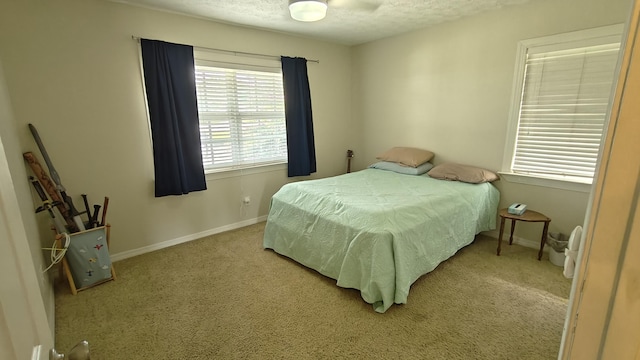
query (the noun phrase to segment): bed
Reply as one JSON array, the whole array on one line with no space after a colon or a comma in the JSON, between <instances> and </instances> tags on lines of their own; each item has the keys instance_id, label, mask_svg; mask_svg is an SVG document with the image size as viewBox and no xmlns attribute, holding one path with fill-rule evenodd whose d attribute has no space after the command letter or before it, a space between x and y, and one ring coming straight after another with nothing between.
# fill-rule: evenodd
<instances>
[{"instance_id":1,"label":"bed","mask_svg":"<svg viewBox=\"0 0 640 360\"><path fill-rule=\"evenodd\" d=\"M438 180L425 175L418 176L401 174L390 171L369 168L361 171L328 178L286 184L272 197L263 240L263 248L272 250L337 281L337 286L358 289L364 301L371 304L376 312L382 313L395 303L405 305L412 284L421 276L435 269L439 264L473 241L478 232L495 229L499 192L491 183L472 184L456 181Z\"/></svg>"}]
</instances>

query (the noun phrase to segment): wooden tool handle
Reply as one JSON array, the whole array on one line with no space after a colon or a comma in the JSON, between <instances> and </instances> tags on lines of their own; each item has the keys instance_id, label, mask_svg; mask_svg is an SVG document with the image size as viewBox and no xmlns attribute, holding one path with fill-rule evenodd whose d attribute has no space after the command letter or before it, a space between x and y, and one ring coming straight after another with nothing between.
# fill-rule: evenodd
<instances>
[{"instance_id":1,"label":"wooden tool handle","mask_svg":"<svg viewBox=\"0 0 640 360\"><path fill-rule=\"evenodd\" d=\"M106 223L106 217L109 201L109 197L105 197L104 199L102 216L100 224L100 226L104 226Z\"/></svg>"}]
</instances>

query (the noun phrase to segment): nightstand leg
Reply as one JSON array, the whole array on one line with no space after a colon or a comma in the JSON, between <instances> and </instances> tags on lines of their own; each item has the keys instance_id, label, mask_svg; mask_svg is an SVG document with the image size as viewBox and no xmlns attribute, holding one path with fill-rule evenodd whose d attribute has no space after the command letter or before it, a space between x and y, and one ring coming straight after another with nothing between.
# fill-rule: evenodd
<instances>
[{"instance_id":1,"label":"nightstand leg","mask_svg":"<svg viewBox=\"0 0 640 360\"><path fill-rule=\"evenodd\" d=\"M512 245L513 240L513 236L515 227L516 221L515 219L511 219L511 228L510 232L509 245Z\"/></svg>"},{"instance_id":2,"label":"nightstand leg","mask_svg":"<svg viewBox=\"0 0 640 360\"><path fill-rule=\"evenodd\" d=\"M500 255L502 238L503 238L503 234L505 219L504 217L501 217L500 227L498 240L497 255L498 256Z\"/></svg>"},{"instance_id":3,"label":"nightstand leg","mask_svg":"<svg viewBox=\"0 0 640 360\"><path fill-rule=\"evenodd\" d=\"M546 241L548 231L549 223L551 221L545 221L544 224L543 232L541 241L540 248L538 255L538 259L540 262L543 253L543 249Z\"/></svg>"}]
</instances>

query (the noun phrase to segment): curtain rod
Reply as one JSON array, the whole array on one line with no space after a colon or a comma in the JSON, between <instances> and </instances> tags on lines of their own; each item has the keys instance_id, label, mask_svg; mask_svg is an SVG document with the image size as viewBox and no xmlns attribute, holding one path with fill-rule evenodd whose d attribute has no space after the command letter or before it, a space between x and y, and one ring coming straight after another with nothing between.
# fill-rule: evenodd
<instances>
[{"instance_id":1,"label":"curtain rod","mask_svg":"<svg viewBox=\"0 0 640 360\"><path fill-rule=\"evenodd\" d=\"M215 48L211 48L189 45L194 47L194 49L221 52L234 55L241 55L259 57L273 59L280 60L280 56L256 53L237 51L228 50ZM139 42L142 37L134 36L132 34L132 39ZM319 60L311 59L307 59L307 62L319 63Z\"/></svg>"}]
</instances>

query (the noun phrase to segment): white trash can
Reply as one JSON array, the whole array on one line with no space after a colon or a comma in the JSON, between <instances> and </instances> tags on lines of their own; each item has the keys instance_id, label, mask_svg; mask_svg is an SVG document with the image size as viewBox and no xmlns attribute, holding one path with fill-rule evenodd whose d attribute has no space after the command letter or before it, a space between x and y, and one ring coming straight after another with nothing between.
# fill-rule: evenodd
<instances>
[{"instance_id":1,"label":"white trash can","mask_svg":"<svg viewBox=\"0 0 640 360\"><path fill-rule=\"evenodd\" d=\"M568 238L565 234L559 233L550 232L547 237L547 243L549 246L549 261L553 264L557 266L564 266L565 259L566 255L565 256L564 250L568 244Z\"/></svg>"},{"instance_id":2,"label":"white trash can","mask_svg":"<svg viewBox=\"0 0 640 360\"><path fill-rule=\"evenodd\" d=\"M549 250L549 261L553 264L557 266L564 266L566 256L564 253L564 251L560 252L556 251L552 246Z\"/></svg>"}]
</instances>

